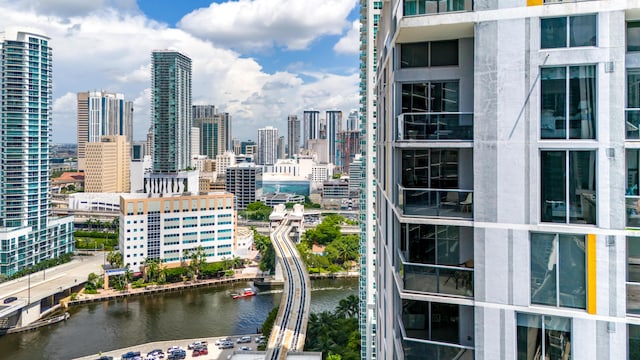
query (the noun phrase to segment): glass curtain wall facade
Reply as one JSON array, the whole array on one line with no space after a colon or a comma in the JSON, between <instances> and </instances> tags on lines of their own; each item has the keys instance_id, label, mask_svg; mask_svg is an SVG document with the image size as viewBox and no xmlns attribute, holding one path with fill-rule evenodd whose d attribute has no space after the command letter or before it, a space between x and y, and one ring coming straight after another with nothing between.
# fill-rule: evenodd
<instances>
[{"instance_id":1,"label":"glass curtain wall facade","mask_svg":"<svg viewBox=\"0 0 640 360\"><path fill-rule=\"evenodd\" d=\"M9 275L43 261L73 251L73 217L49 219L50 193L50 156L52 101L52 50L49 44L50 39L43 35L11 28L0 34L1 57L0 78L3 91L0 114L2 129L0 137L0 235L0 273Z\"/></svg>"},{"instance_id":2,"label":"glass curtain wall facade","mask_svg":"<svg viewBox=\"0 0 640 360\"><path fill-rule=\"evenodd\" d=\"M640 10L634 3L617 6L607 1L465 1L402 0L383 2L376 41L375 80L375 134L366 134L374 149L375 283L376 357L387 359L639 359L640 329L640 185Z\"/></svg>"},{"instance_id":3,"label":"glass curtain wall facade","mask_svg":"<svg viewBox=\"0 0 640 360\"><path fill-rule=\"evenodd\" d=\"M192 108L191 59L180 52L166 50L164 51L154 51L152 55L151 114L154 140L153 163L153 171L159 173L173 173L185 169L190 166L191 156L191 138L190 134L192 123Z\"/></svg>"}]
</instances>

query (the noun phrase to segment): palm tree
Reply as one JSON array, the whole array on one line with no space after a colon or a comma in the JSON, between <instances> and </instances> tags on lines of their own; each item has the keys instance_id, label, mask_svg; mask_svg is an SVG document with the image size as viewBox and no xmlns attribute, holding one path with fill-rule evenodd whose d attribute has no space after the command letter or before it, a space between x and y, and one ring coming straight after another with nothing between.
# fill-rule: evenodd
<instances>
[{"instance_id":1,"label":"palm tree","mask_svg":"<svg viewBox=\"0 0 640 360\"><path fill-rule=\"evenodd\" d=\"M149 259L147 258L144 263L145 265L145 273L147 277L147 282L152 282L157 281L160 275L161 269L161 265L159 259Z\"/></svg>"},{"instance_id":2,"label":"palm tree","mask_svg":"<svg viewBox=\"0 0 640 360\"><path fill-rule=\"evenodd\" d=\"M122 253L116 250L109 252L106 257L107 262L111 265L116 268L121 268L123 265L123 258Z\"/></svg>"},{"instance_id":3,"label":"palm tree","mask_svg":"<svg viewBox=\"0 0 640 360\"><path fill-rule=\"evenodd\" d=\"M206 264L206 260L207 254L202 246L199 246L196 248L185 252L185 258L188 258L190 261L188 266L191 271L193 275L193 280L196 282L200 271L204 264Z\"/></svg>"},{"instance_id":4,"label":"palm tree","mask_svg":"<svg viewBox=\"0 0 640 360\"><path fill-rule=\"evenodd\" d=\"M338 306L336 307L335 314L337 317L346 318L352 318L356 317L359 313L359 297L355 295L349 295L348 297L340 300Z\"/></svg>"}]
</instances>

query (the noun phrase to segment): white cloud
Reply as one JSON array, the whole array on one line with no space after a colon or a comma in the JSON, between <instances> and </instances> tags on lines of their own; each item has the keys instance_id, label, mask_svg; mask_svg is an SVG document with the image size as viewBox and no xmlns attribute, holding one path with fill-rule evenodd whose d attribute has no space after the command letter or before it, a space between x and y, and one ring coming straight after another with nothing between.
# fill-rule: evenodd
<instances>
[{"instance_id":1,"label":"white cloud","mask_svg":"<svg viewBox=\"0 0 640 360\"><path fill-rule=\"evenodd\" d=\"M347 34L343 37L335 44L334 49L337 53L348 54L357 54L359 50L359 42L360 24L360 20L355 20L357 21L353 21L352 25Z\"/></svg>"},{"instance_id":2,"label":"white cloud","mask_svg":"<svg viewBox=\"0 0 640 360\"><path fill-rule=\"evenodd\" d=\"M15 5L25 10L30 9L40 14L59 16L63 18L77 16L85 15L95 11L103 9L108 7L137 12L138 8L135 0L93 0L89 1L85 0L20 0Z\"/></svg>"},{"instance_id":3,"label":"white cloud","mask_svg":"<svg viewBox=\"0 0 640 360\"><path fill-rule=\"evenodd\" d=\"M50 37L53 50L53 96L55 100L53 112L53 142L76 142L76 92L102 90L124 93L126 99L134 101L134 140L144 140L150 123L150 53L155 49L175 48L192 58L193 102L200 104L214 104L222 111L229 112L232 116L234 136L257 139L257 128L273 125L286 132L286 116L291 113L300 113L306 108L347 110L358 106L358 74L345 76L314 73L298 73L304 67L267 73L256 60L198 38L180 29L171 28L138 14L109 9L67 18L51 15L39 15L34 11L15 7L7 0L0 0L0 24L34 27Z\"/></svg>"},{"instance_id":4,"label":"white cloud","mask_svg":"<svg viewBox=\"0 0 640 360\"><path fill-rule=\"evenodd\" d=\"M217 4L213 3L207 8L198 9L183 17L177 26L197 36L211 40L213 43L238 49L251 50L255 51L276 46L283 46L289 49L304 49L314 40L324 35L339 35L345 25L347 17L356 5L357 1L353 0L241 0Z\"/></svg>"}]
</instances>

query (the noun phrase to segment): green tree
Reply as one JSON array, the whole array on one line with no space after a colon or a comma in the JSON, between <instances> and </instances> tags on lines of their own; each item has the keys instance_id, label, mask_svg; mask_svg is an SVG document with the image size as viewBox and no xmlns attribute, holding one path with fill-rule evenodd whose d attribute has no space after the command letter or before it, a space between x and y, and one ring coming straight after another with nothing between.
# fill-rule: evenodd
<instances>
[{"instance_id":1,"label":"green tree","mask_svg":"<svg viewBox=\"0 0 640 360\"><path fill-rule=\"evenodd\" d=\"M145 265L145 273L148 282L160 282L159 279L162 272L162 265L159 259L151 259L147 258L144 263Z\"/></svg>"},{"instance_id":2,"label":"green tree","mask_svg":"<svg viewBox=\"0 0 640 360\"><path fill-rule=\"evenodd\" d=\"M358 296L354 295L349 295L348 297L340 300L334 312L337 317L342 318L353 318L358 316L359 312L360 301Z\"/></svg>"},{"instance_id":3,"label":"green tree","mask_svg":"<svg viewBox=\"0 0 640 360\"><path fill-rule=\"evenodd\" d=\"M275 252L273 246L269 237L258 233L254 228L254 247L260 252L261 256L260 262L259 266L262 271L272 271L275 267L275 263L276 259Z\"/></svg>"},{"instance_id":4,"label":"green tree","mask_svg":"<svg viewBox=\"0 0 640 360\"><path fill-rule=\"evenodd\" d=\"M189 261L188 269L190 270L189 273L193 275L193 280L197 281L200 271L205 263L206 265L206 260L207 254L202 246L198 246L197 248L191 250L187 250L184 255Z\"/></svg>"},{"instance_id":5,"label":"green tree","mask_svg":"<svg viewBox=\"0 0 640 360\"><path fill-rule=\"evenodd\" d=\"M259 221L265 221L269 220L269 216L273 210L271 207L261 202L255 202L247 205L247 208L243 215L248 219Z\"/></svg>"},{"instance_id":6,"label":"green tree","mask_svg":"<svg viewBox=\"0 0 640 360\"><path fill-rule=\"evenodd\" d=\"M106 261L111 265L116 268L121 268L123 265L123 257L121 252L119 251L114 251L116 250L109 252L106 257Z\"/></svg>"}]
</instances>

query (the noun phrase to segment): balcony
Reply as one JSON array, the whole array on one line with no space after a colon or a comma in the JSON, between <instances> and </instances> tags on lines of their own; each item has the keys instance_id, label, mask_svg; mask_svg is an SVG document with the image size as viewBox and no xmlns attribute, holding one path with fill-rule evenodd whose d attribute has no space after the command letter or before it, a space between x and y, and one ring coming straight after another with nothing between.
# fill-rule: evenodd
<instances>
[{"instance_id":1,"label":"balcony","mask_svg":"<svg viewBox=\"0 0 640 360\"><path fill-rule=\"evenodd\" d=\"M473 277L474 279L473 259L461 264L463 266L450 266L430 264L411 263L406 261L400 252L398 255L399 272L402 279L403 290L410 292L429 293L469 297L473 297L474 293Z\"/></svg>"},{"instance_id":2,"label":"balcony","mask_svg":"<svg viewBox=\"0 0 640 360\"><path fill-rule=\"evenodd\" d=\"M473 1L471 0L404 0L403 5L403 16L422 15L426 15L464 11L473 11Z\"/></svg>"},{"instance_id":3,"label":"balcony","mask_svg":"<svg viewBox=\"0 0 640 360\"><path fill-rule=\"evenodd\" d=\"M440 112L436 113L406 113L398 115L397 120L397 126L396 141L445 141L449 140L464 141L468 141L473 140L473 113L451 112Z\"/></svg>"},{"instance_id":4,"label":"balcony","mask_svg":"<svg viewBox=\"0 0 640 360\"><path fill-rule=\"evenodd\" d=\"M474 352L473 348L457 345L451 345L439 344L426 341L408 339L404 339L402 343L404 354L404 359L410 360L417 359L449 360L453 359L460 360L474 360Z\"/></svg>"},{"instance_id":5,"label":"balcony","mask_svg":"<svg viewBox=\"0 0 640 360\"><path fill-rule=\"evenodd\" d=\"M469 219L473 218L473 190L449 189L409 188L398 185L398 203L404 215L409 216L422 216L445 217Z\"/></svg>"}]
</instances>

